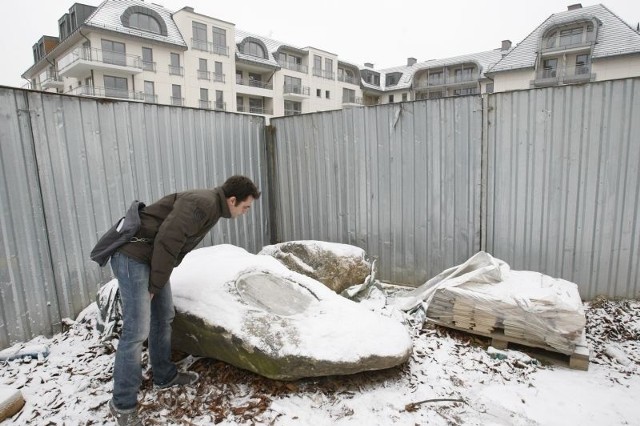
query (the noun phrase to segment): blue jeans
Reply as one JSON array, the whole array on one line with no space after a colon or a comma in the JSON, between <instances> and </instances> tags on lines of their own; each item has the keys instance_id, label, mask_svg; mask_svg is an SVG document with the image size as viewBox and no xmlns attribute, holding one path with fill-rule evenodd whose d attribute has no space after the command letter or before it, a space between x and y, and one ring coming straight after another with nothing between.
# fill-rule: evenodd
<instances>
[{"instance_id":1,"label":"blue jeans","mask_svg":"<svg viewBox=\"0 0 640 426\"><path fill-rule=\"evenodd\" d=\"M142 380L141 356L144 342L148 337L149 357L153 374L153 380L156 385L163 385L171 381L177 374L177 368L171 360L171 326L175 313L172 298L170 283L167 283L161 292L155 294L152 299L148 290L149 272L149 265L142 263L117 251L111 258L111 267L118 281L122 310L123 327L115 358L113 377L113 403L117 409L126 410L137 407L137 396Z\"/></svg>"}]
</instances>

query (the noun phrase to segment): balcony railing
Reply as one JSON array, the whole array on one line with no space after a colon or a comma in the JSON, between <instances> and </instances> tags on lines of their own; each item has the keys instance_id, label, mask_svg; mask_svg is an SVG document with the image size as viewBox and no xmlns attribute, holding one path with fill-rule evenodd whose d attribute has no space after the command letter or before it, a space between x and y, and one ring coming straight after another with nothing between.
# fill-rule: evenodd
<instances>
[{"instance_id":1,"label":"balcony railing","mask_svg":"<svg viewBox=\"0 0 640 426\"><path fill-rule=\"evenodd\" d=\"M68 67L78 61L82 60L91 62L95 62L125 67L143 69L142 61L140 56L126 54L118 52L94 48L82 47L74 49L59 60L58 65L59 72L63 72Z\"/></svg>"},{"instance_id":2,"label":"balcony railing","mask_svg":"<svg viewBox=\"0 0 640 426\"><path fill-rule=\"evenodd\" d=\"M225 74L218 74L214 73L213 76L213 81L215 82L219 82L224 83L225 81Z\"/></svg>"},{"instance_id":3,"label":"balcony railing","mask_svg":"<svg viewBox=\"0 0 640 426\"><path fill-rule=\"evenodd\" d=\"M314 67L312 71L313 72L313 76L322 77L323 77L323 70L320 68L316 68Z\"/></svg>"},{"instance_id":4,"label":"balcony railing","mask_svg":"<svg viewBox=\"0 0 640 426\"><path fill-rule=\"evenodd\" d=\"M229 50L228 46L224 46L215 44L207 41L194 39L192 37L191 41L191 45L192 49L197 50L208 52L214 54L225 56L229 56Z\"/></svg>"},{"instance_id":5,"label":"balcony railing","mask_svg":"<svg viewBox=\"0 0 640 426\"><path fill-rule=\"evenodd\" d=\"M169 74L172 75L176 75L183 76L184 74L184 68L181 66L177 66L169 65Z\"/></svg>"},{"instance_id":6,"label":"balcony railing","mask_svg":"<svg viewBox=\"0 0 640 426\"><path fill-rule=\"evenodd\" d=\"M66 94L90 96L115 98L135 100L144 100L144 94L140 92L134 92L122 89L100 87L96 87L88 85L83 85L72 89L72 90L65 92Z\"/></svg>"},{"instance_id":7,"label":"balcony railing","mask_svg":"<svg viewBox=\"0 0 640 426\"><path fill-rule=\"evenodd\" d=\"M467 74L453 75L453 82L456 83L474 81L478 79L478 74L476 73L471 73Z\"/></svg>"},{"instance_id":8,"label":"balcony railing","mask_svg":"<svg viewBox=\"0 0 640 426\"><path fill-rule=\"evenodd\" d=\"M273 110L265 107L251 106L246 106L240 105L236 108L238 112L245 112L253 114L268 115L273 115Z\"/></svg>"},{"instance_id":9,"label":"balcony railing","mask_svg":"<svg viewBox=\"0 0 640 426\"><path fill-rule=\"evenodd\" d=\"M283 68L304 73L308 73L308 67L305 65L295 63L291 63L286 61L278 61L278 64Z\"/></svg>"},{"instance_id":10,"label":"balcony railing","mask_svg":"<svg viewBox=\"0 0 640 426\"><path fill-rule=\"evenodd\" d=\"M335 73L331 70L325 70L318 68L313 68L313 75L315 76L333 80L335 79Z\"/></svg>"},{"instance_id":11,"label":"balcony railing","mask_svg":"<svg viewBox=\"0 0 640 426\"><path fill-rule=\"evenodd\" d=\"M198 70L197 73L197 78L201 80L210 80L210 72L208 71Z\"/></svg>"},{"instance_id":12,"label":"balcony railing","mask_svg":"<svg viewBox=\"0 0 640 426\"><path fill-rule=\"evenodd\" d=\"M285 109L284 111L284 115L287 116L296 115L300 115L301 113L301 111L299 110L289 109Z\"/></svg>"},{"instance_id":13,"label":"balcony railing","mask_svg":"<svg viewBox=\"0 0 640 426\"><path fill-rule=\"evenodd\" d=\"M302 95L309 96L310 92L310 88L308 86L304 86L292 84L285 84L284 87L283 93L286 94L298 94Z\"/></svg>"},{"instance_id":14,"label":"balcony railing","mask_svg":"<svg viewBox=\"0 0 640 426\"><path fill-rule=\"evenodd\" d=\"M142 61L142 66L143 70L148 71L156 72L156 62L146 61Z\"/></svg>"},{"instance_id":15,"label":"balcony railing","mask_svg":"<svg viewBox=\"0 0 640 426\"><path fill-rule=\"evenodd\" d=\"M222 101L216 101L214 104L214 108L217 110L226 110L226 103Z\"/></svg>"},{"instance_id":16,"label":"balcony railing","mask_svg":"<svg viewBox=\"0 0 640 426\"><path fill-rule=\"evenodd\" d=\"M199 100L199 107L202 109L211 109L211 101L205 100Z\"/></svg>"},{"instance_id":17,"label":"balcony railing","mask_svg":"<svg viewBox=\"0 0 640 426\"><path fill-rule=\"evenodd\" d=\"M339 73L338 77L338 81L339 81L352 84L359 84L354 77L346 75L340 75Z\"/></svg>"},{"instance_id":18,"label":"balcony railing","mask_svg":"<svg viewBox=\"0 0 640 426\"><path fill-rule=\"evenodd\" d=\"M249 79L236 78L236 84L254 87L262 88L270 90L274 89L273 88L273 84L270 82L262 82L261 80Z\"/></svg>"},{"instance_id":19,"label":"balcony railing","mask_svg":"<svg viewBox=\"0 0 640 426\"><path fill-rule=\"evenodd\" d=\"M53 70L49 69L42 72L39 76L40 84L42 87L49 86L60 86L63 82L62 78Z\"/></svg>"},{"instance_id":20,"label":"balcony railing","mask_svg":"<svg viewBox=\"0 0 640 426\"><path fill-rule=\"evenodd\" d=\"M356 97L355 95L353 96L343 96L342 99L342 103L359 104L363 104L363 101L361 97Z\"/></svg>"},{"instance_id":21,"label":"balcony railing","mask_svg":"<svg viewBox=\"0 0 640 426\"><path fill-rule=\"evenodd\" d=\"M170 97L171 105L178 106L183 106L184 104L184 98L180 97L172 97L174 96Z\"/></svg>"},{"instance_id":22,"label":"balcony railing","mask_svg":"<svg viewBox=\"0 0 640 426\"><path fill-rule=\"evenodd\" d=\"M154 94L151 94L143 93L142 96L144 102L149 103L158 103L158 96Z\"/></svg>"}]
</instances>

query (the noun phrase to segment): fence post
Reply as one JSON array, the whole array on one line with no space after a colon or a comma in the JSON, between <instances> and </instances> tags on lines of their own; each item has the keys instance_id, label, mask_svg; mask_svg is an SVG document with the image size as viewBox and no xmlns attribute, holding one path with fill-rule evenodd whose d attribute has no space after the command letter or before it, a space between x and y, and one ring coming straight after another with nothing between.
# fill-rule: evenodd
<instances>
[{"instance_id":1,"label":"fence post","mask_svg":"<svg viewBox=\"0 0 640 426\"><path fill-rule=\"evenodd\" d=\"M267 175L268 196L270 237L270 244L276 244L280 242L280 236L278 232L278 219L281 209L278 200L277 158L276 141L275 133L277 129L271 125L266 125L265 130Z\"/></svg>"}]
</instances>

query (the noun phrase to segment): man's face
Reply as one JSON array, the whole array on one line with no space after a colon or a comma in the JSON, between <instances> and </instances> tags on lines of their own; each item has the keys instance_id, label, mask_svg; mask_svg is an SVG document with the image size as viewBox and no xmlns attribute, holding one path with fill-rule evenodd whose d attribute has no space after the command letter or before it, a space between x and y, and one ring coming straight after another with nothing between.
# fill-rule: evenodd
<instances>
[{"instance_id":1,"label":"man's face","mask_svg":"<svg viewBox=\"0 0 640 426\"><path fill-rule=\"evenodd\" d=\"M232 218L240 216L248 212L254 200L253 196L249 196L244 201L240 202L237 201L236 197L227 198L227 201Z\"/></svg>"}]
</instances>

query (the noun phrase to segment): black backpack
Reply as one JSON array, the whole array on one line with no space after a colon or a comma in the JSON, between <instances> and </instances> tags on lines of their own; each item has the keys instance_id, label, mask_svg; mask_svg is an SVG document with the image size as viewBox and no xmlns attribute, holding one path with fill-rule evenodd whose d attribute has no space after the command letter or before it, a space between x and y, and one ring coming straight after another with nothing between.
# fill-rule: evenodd
<instances>
[{"instance_id":1,"label":"black backpack","mask_svg":"<svg viewBox=\"0 0 640 426\"><path fill-rule=\"evenodd\" d=\"M131 205L124 217L120 218L98 241L90 253L90 258L101 266L105 266L111 256L119 247L128 242L134 237L140 227L140 223L139 210L145 207L145 203L135 200Z\"/></svg>"}]
</instances>

